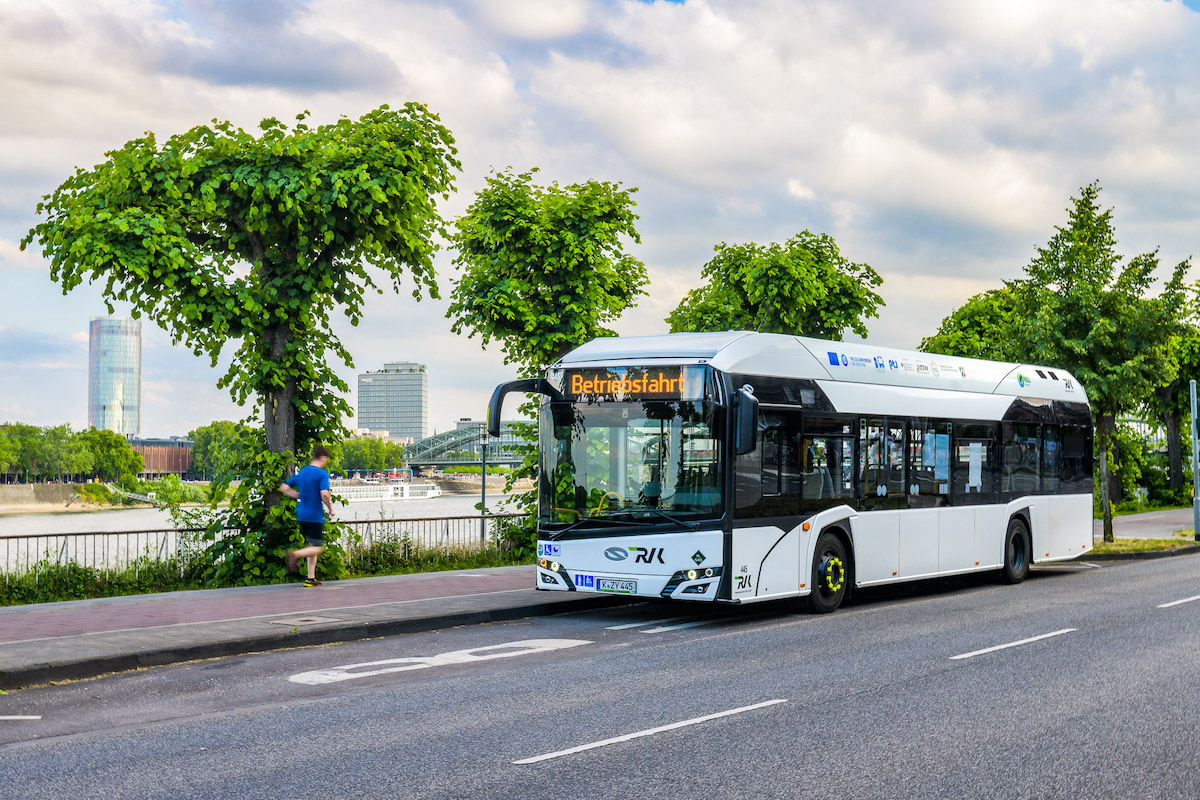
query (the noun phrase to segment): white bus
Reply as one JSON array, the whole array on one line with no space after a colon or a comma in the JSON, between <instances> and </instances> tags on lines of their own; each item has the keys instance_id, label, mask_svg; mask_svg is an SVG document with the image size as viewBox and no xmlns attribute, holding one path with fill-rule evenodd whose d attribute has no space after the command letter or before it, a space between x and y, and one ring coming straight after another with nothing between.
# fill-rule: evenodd
<instances>
[{"instance_id":1,"label":"white bus","mask_svg":"<svg viewBox=\"0 0 1200 800\"><path fill-rule=\"evenodd\" d=\"M1092 418L1084 388L1063 369L983 361L775 334L727 332L597 339L565 355L544 377L497 386L488 412L493 436L508 392L540 392L540 471L536 586L542 590L599 592L735 603L804 596L816 612L835 611L852 588L992 570L1010 584L1023 580L1031 564L1074 559L1092 548Z\"/></svg>"}]
</instances>

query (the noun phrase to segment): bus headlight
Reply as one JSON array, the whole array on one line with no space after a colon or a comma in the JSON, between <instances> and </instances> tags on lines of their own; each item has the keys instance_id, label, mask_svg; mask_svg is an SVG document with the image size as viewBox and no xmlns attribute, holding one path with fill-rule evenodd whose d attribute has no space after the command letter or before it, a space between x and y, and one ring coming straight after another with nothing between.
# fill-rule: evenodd
<instances>
[{"instance_id":1,"label":"bus headlight","mask_svg":"<svg viewBox=\"0 0 1200 800\"><path fill-rule=\"evenodd\" d=\"M687 578L689 581L696 580L698 576L698 572L696 570L692 569L687 571Z\"/></svg>"}]
</instances>

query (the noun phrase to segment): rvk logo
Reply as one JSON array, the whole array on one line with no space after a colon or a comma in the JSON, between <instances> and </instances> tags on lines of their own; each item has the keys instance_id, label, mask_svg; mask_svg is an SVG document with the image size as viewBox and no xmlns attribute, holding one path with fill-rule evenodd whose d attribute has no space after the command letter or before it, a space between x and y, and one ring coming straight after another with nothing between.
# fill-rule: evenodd
<instances>
[{"instance_id":1,"label":"rvk logo","mask_svg":"<svg viewBox=\"0 0 1200 800\"><path fill-rule=\"evenodd\" d=\"M663 559L664 548L653 548L631 547L629 550L637 553L634 563L644 563L648 564L657 562L661 564L665 563Z\"/></svg>"}]
</instances>

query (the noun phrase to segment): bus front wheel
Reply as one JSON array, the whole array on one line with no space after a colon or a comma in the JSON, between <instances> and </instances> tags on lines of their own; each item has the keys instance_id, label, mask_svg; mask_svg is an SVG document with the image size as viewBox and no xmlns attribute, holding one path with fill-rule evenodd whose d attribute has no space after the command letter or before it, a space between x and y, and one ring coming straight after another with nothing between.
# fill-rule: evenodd
<instances>
[{"instance_id":1,"label":"bus front wheel","mask_svg":"<svg viewBox=\"0 0 1200 800\"><path fill-rule=\"evenodd\" d=\"M1028 574L1031 558L1031 542L1028 528L1024 520L1019 517L1013 517L1009 523L1005 539L1004 564L1001 570L1001 578L1004 583L1011 584L1021 583Z\"/></svg>"},{"instance_id":2,"label":"bus front wheel","mask_svg":"<svg viewBox=\"0 0 1200 800\"><path fill-rule=\"evenodd\" d=\"M850 573L848 558L844 544L840 537L830 532L823 532L816 542L811 578L812 588L809 597L809 606L815 613L831 613L840 606L847 592Z\"/></svg>"}]
</instances>

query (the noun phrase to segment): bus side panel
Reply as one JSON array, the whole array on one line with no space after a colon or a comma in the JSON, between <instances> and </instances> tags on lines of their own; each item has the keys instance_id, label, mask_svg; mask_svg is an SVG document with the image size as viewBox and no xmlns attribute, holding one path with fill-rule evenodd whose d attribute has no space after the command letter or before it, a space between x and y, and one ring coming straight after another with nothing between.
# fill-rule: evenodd
<instances>
[{"instance_id":1,"label":"bus side panel","mask_svg":"<svg viewBox=\"0 0 1200 800\"><path fill-rule=\"evenodd\" d=\"M975 511L974 507L939 508L939 572L953 572L974 569L974 539Z\"/></svg>"},{"instance_id":2,"label":"bus side panel","mask_svg":"<svg viewBox=\"0 0 1200 800\"><path fill-rule=\"evenodd\" d=\"M1078 495L1062 495L1050 497L1050 545L1048 549L1034 551L1034 560L1063 559L1080 555L1093 547L1092 497L1086 493Z\"/></svg>"},{"instance_id":3,"label":"bus side panel","mask_svg":"<svg viewBox=\"0 0 1200 800\"><path fill-rule=\"evenodd\" d=\"M731 586L732 600L740 602L796 594L799 590L799 576L796 568L799 558L801 532L798 526L786 531L774 526L735 528L732 532L733 560L729 567L732 577Z\"/></svg>"},{"instance_id":4,"label":"bus side panel","mask_svg":"<svg viewBox=\"0 0 1200 800\"><path fill-rule=\"evenodd\" d=\"M860 586L894 580L899 570L900 528L900 511L876 511L872 512L860 512L851 522L853 535L856 583Z\"/></svg>"},{"instance_id":5,"label":"bus side panel","mask_svg":"<svg viewBox=\"0 0 1200 800\"><path fill-rule=\"evenodd\" d=\"M1035 560L1040 557L1044 557L1044 553L1050 552L1051 536L1051 505L1053 500L1052 496L1039 496L1034 498L1034 505L1028 511L1032 525L1031 537L1032 543L1032 556Z\"/></svg>"},{"instance_id":6,"label":"bus side panel","mask_svg":"<svg viewBox=\"0 0 1200 800\"><path fill-rule=\"evenodd\" d=\"M1007 528L1009 516L1007 507L1003 505L975 506L974 563L970 566L982 568L997 568L1003 565L1004 549L1004 539Z\"/></svg>"},{"instance_id":7,"label":"bus side panel","mask_svg":"<svg viewBox=\"0 0 1200 800\"><path fill-rule=\"evenodd\" d=\"M899 543L899 577L906 578L934 575L939 571L939 513L937 509L907 510L900 515Z\"/></svg>"}]
</instances>

